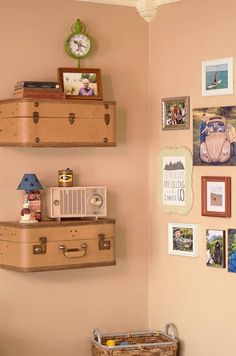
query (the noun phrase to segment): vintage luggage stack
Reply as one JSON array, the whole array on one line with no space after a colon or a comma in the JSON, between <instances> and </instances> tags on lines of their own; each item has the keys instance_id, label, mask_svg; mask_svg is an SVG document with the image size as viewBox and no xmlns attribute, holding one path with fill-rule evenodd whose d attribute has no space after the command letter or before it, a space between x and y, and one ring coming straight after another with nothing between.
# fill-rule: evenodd
<instances>
[{"instance_id":1,"label":"vintage luggage stack","mask_svg":"<svg viewBox=\"0 0 236 356\"><path fill-rule=\"evenodd\" d=\"M57 147L67 146L71 147L82 146L116 146L115 125L115 103L96 100L88 101L90 100L51 99L11 99L0 101L0 146Z\"/></svg>"},{"instance_id":2,"label":"vintage luggage stack","mask_svg":"<svg viewBox=\"0 0 236 356\"><path fill-rule=\"evenodd\" d=\"M115 253L115 220L105 218L97 220L74 220L58 222L56 221L45 221L34 224L22 224L18 222L0 222L0 267L24 272L30 272L89 267L107 266L116 264Z\"/></svg>"}]
</instances>

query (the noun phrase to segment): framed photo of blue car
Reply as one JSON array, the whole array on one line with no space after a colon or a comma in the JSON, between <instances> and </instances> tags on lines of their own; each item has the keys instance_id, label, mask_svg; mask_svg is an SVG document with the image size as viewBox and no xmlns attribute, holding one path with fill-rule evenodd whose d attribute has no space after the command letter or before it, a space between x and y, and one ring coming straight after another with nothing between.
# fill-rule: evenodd
<instances>
[{"instance_id":1,"label":"framed photo of blue car","mask_svg":"<svg viewBox=\"0 0 236 356\"><path fill-rule=\"evenodd\" d=\"M202 95L205 96L224 95L233 94L233 57L225 58L220 59L203 61L202 64Z\"/></svg>"},{"instance_id":2,"label":"framed photo of blue car","mask_svg":"<svg viewBox=\"0 0 236 356\"><path fill-rule=\"evenodd\" d=\"M101 73L100 69L90 68L58 68L57 70L58 76L58 80L65 94L65 97L69 99L96 100L102 100L102 92Z\"/></svg>"}]
</instances>

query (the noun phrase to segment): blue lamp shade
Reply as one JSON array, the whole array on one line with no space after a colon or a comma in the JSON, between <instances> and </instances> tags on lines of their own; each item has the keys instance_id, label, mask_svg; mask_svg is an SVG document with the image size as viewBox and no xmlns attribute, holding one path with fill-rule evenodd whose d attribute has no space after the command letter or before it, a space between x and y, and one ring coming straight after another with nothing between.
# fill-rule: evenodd
<instances>
[{"instance_id":1,"label":"blue lamp shade","mask_svg":"<svg viewBox=\"0 0 236 356\"><path fill-rule=\"evenodd\" d=\"M29 192L37 190L42 190L43 188L40 183L36 175L34 174L24 174L24 175L20 183L17 188L17 190L23 190L27 192Z\"/></svg>"}]
</instances>

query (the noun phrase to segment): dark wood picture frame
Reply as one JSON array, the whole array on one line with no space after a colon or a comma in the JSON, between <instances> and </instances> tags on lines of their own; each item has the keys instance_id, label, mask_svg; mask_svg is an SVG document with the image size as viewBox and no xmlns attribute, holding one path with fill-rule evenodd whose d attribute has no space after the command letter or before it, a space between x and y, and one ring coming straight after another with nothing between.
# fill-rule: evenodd
<instances>
[{"instance_id":1,"label":"dark wood picture frame","mask_svg":"<svg viewBox=\"0 0 236 356\"><path fill-rule=\"evenodd\" d=\"M57 71L58 77L58 81L62 88L65 94L65 97L69 99L84 100L102 100L103 98L102 89L101 70L97 68L58 68ZM88 88L83 88L86 84ZM85 81L88 83L83 83Z\"/></svg>"},{"instance_id":2,"label":"dark wood picture frame","mask_svg":"<svg viewBox=\"0 0 236 356\"><path fill-rule=\"evenodd\" d=\"M231 177L207 176L201 176L201 212L202 216L223 217L231 217ZM209 183L213 183L212 187L208 187ZM217 189L217 183L219 184Z\"/></svg>"}]
</instances>

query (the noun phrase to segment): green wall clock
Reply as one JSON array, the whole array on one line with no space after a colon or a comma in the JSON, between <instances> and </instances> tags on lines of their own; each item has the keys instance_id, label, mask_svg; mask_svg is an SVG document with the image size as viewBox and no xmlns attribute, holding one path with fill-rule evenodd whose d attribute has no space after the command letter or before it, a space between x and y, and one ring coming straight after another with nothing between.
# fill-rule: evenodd
<instances>
[{"instance_id":1,"label":"green wall clock","mask_svg":"<svg viewBox=\"0 0 236 356\"><path fill-rule=\"evenodd\" d=\"M78 67L80 67L80 59L83 58L88 55L91 49L91 41L90 37L86 33L86 27L78 18L75 23L72 25L71 29L72 33L69 36L65 42L65 48L68 55L78 60Z\"/></svg>"}]
</instances>

